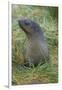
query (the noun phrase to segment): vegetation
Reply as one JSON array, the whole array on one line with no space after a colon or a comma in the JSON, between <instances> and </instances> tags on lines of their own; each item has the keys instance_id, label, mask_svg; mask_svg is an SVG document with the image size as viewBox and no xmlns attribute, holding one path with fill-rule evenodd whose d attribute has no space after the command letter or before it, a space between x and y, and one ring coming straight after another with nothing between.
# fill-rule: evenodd
<instances>
[{"instance_id":1,"label":"vegetation","mask_svg":"<svg viewBox=\"0 0 62 90\"><path fill-rule=\"evenodd\" d=\"M58 8L56 7L51 7L39 6L23 5L14 5L16 4L12 5L12 84L14 85L29 84L36 84L40 83L38 84L49 83L57 83L58 81ZM48 43L49 53L50 61L50 65L46 63L40 66L39 64L37 67L23 67L20 65L24 63L24 61L25 57L24 59L25 47L27 42L27 38L25 34L22 29L19 28L17 19L22 17L26 17L31 19L37 22L41 27L42 28L43 28L44 33Z\"/></svg>"}]
</instances>

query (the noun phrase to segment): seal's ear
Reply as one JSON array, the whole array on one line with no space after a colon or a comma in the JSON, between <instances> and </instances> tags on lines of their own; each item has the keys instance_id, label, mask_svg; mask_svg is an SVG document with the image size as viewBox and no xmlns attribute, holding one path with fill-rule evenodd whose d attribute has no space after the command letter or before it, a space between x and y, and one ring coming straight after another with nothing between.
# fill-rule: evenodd
<instances>
[{"instance_id":1,"label":"seal's ear","mask_svg":"<svg viewBox=\"0 0 62 90\"><path fill-rule=\"evenodd\" d=\"M40 27L37 23L33 22L31 23L31 27L34 31L38 32L36 31L39 31Z\"/></svg>"}]
</instances>

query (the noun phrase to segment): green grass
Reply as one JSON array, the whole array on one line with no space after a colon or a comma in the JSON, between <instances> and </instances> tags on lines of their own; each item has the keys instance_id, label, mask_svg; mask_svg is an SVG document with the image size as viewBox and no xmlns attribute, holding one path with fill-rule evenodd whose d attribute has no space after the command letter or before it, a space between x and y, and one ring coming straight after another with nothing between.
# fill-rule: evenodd
<instances>
[{"instance_id":1,"label":"green grass","mask_svg":"<svg viewBox=\"0 0 62 90\"><path fill-rule=\"evenodd\" d=\"M12 5L12 84L14 85L29 84L36 84L34 83L38 84L39 82L39 84L48 83L57 83L58 81L58 8L56 7L46 7L32 6L16 5ZM28 41L26 36L24 32L23 33L22 29L19 28L18 24L17 19L21 17L26 17L31 19L35 21L40 25L44 32L44 34L46 38L48 43L49 53L50 60L50 64L44 63L46 64L40 65L42 66L38 65L37 67L22 67L21 64L23 64L25 59L24 52L25 54L25 48L27 41Z\"/></svg>"}]
</instances>

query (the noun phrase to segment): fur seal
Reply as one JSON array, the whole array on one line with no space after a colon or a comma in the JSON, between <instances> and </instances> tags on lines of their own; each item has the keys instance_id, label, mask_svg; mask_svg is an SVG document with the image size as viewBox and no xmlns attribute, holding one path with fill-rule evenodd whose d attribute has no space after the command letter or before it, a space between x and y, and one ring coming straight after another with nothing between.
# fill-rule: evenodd
<instances>
[{"instance_id":1,"label":"fur seal","mask_svg":"<svg viewBox=\"0 0 62 90\"><path fill-rule=\"evenodd\" d=\"M26 58L26 62L29 63L29 66L33 65L32 64L36 66L39 64L43 64L49 61L48 48L47 43L42 30L40 26L35 22L27 18L22 18L24 19L20 19L19 18L18 23L20 27L21 29L22 27L22 30L26 33L28 40L27 46L26 49L26 55L25 53Z\"/></svg>"}]
</instances>

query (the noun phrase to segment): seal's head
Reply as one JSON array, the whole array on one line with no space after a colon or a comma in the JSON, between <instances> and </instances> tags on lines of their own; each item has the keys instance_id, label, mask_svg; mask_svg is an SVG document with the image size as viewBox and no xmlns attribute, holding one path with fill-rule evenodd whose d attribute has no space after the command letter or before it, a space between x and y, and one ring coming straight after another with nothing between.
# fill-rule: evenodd
<instances>
[{"instance_id":1,"label":"seal's head","mask_svg":"<svg viewBox=\"0 0 62 90\"><path fill-rule=\"evenodd\" d=\"M33 35L33 32L35 36L35 33L40 33L41 30L39 29L41 29L39 25L33 21L29 19L25 18L21 19L18 20L19 25L27 35L30 34L28 35Z\"/></svg>"}]
</instances>

